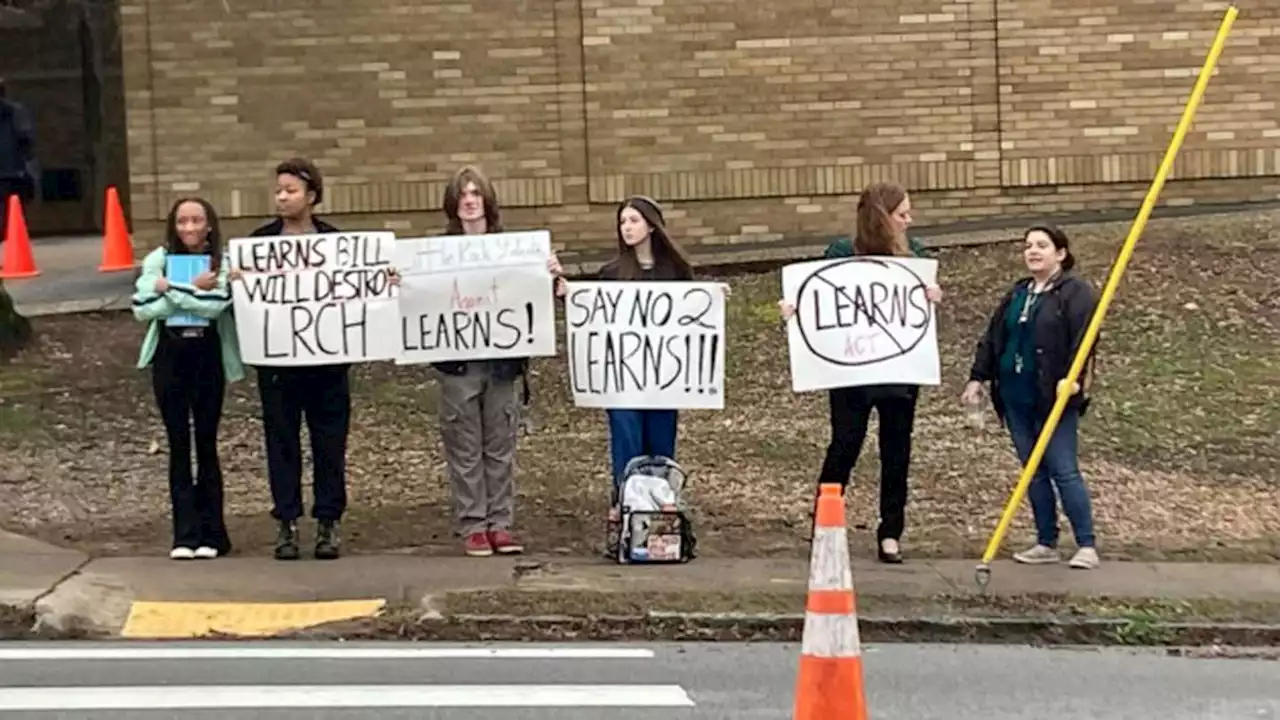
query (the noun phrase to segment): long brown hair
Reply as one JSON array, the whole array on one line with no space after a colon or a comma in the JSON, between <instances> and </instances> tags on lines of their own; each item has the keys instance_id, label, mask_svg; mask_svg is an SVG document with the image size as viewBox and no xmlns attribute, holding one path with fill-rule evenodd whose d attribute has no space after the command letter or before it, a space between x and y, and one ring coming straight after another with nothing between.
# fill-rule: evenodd
<instances>
[{"instance_id":1,"label":"long brown hair","mask_svg":"<svg viewBox=\"0 0 1280 720\"><path fill-rule=\"evenodd\" d=\"M496 192L493 185L479 169L473 166L464 166L457 171L445 188L443 200L443 208L447 218L446 235L458 235L463 233L463 226L458 214L461 195L468 183L474 183L483 200L486 223L486 233L500 233L504 231L501 219L501 214Z\"/></svg>"},{"instance_id":2,"label":"long brown hair","mask_svg":"<svg viewBox=\"0 0 1280 720\"><path fill-rule=\"evenodd\" d=\"M887 182L878 182L867 187L860 195L857 206L856 232L854 242L855 253L859 255L909 255L909 248L905 234L897 232L893 227L892 213L906 200L907 192L899 185Z\"/></svg>"},{"instance_id":3,"label":"long brown hair","mask_svg":"<svg viewBox=\"0 0 1280 720\"><path fill-rule=\"evenodd\" d=\"M671 269L678 278L690 281L694 275L692 264L685 250L671 238L666 228L661 206L654 200L648 197L637 195L626 199L618 206L615 216L615 227L618 250L618 277L622 280L634 280L640 276L641 268L634 248L624 241L621 229L621 217L624 210L629 207L637 211L651 228L650 240L654 258L655 267L660 266Z\"/></svg>"}]
</instances>

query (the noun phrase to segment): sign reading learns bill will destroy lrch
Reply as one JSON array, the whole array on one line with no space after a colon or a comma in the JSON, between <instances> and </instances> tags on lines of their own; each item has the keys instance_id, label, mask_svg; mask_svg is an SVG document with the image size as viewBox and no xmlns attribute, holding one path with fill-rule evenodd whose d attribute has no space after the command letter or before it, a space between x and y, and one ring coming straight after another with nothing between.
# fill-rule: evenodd
<instances>
[{"instance_id":1,"label":"sign reading learns bill will destroy lrch","mask_svg":"<svg viewBox=\"0 0 1280 720\"><path fill-rule=\"evenodd\" d=\"M610 281L569 283L564 303L571 389L577 407L645 409L724 409L725 303L722 285L714 282Z\"/></svg>"},{"instance_id":2,"label":"sign reading learns bill will destroy lrch","mask_svg":"<svg viewBox=\"0 0 1280 720\"><path fill-rule=\"evenodd\" d=\"M400 301L401 321L396 334L401 345L398 363L407 364L546 356L556 355L556 334L553 277L546 266L552 249L548 230L471 235L441 236L399 240L395 260L402 273Z\"/></svg>"},{"instance_id":3,"label":"sign reading learns bill will destroy lrch","mask_svg":"<svg viewBox=\"0 0 1280 720\"><path fill-rule=\"evenodd\" d=\"M784 266L782 273L783 297L795 305L797 311L787 325L793 391L800 392L841 387L887 384L940 385L940 361L937 343L937 316L933 305L926 296L927 287L936 283L937 260L922 258L863 256L853 258L811 261Z\"/></svg>"},{"instance_id":4,"label":"sign reading learns bill will destroy lrch","mask_svg":"<svg viewBox=\"0 0 1280 720\"><path fill-rule=\"evenodd\" d=\"M305 366L389 360L399 355L399 308L396 289L391 283L395 233L381 232L345 232L232 239L228 246L231 267L239 270L243 280L233 283L234 312L242 355L246 364L265 366Z\"/></svg>"}]
</instances>

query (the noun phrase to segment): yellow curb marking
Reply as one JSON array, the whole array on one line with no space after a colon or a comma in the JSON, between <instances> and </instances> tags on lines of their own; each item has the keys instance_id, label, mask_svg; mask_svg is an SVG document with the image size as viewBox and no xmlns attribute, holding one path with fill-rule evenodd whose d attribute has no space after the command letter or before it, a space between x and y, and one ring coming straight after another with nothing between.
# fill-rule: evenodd
<instances>
[{"instance_id":1,"label":"yellow curb marking","mask_svg":"<svg viewBox=\"0 0 1280 720\"><path fill-rule=\"evenodd\" d=\"M139 601L132 603L130 613L121 633L122 637L163 639L194 638L216 633L244 637L267 637L283 631L300 629L326 623L374 616L385 607L385 599L295 603L203 603Z\"/></svg>"}]
</instances>

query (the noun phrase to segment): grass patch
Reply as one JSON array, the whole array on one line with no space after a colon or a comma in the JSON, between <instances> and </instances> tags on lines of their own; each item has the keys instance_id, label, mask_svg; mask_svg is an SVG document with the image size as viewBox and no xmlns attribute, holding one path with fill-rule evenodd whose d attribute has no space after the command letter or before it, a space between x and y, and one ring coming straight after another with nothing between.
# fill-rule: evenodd
<instances>
[{"instance_id":1,"label":"grass patch","mask_svg":"<svg viewBox=\"0 0 1280 720\"><path fill-rule=\"evenodd\" d=\"M1111 558L1271 561L1280 557L1280 323L1278 212L1162 219L1150 223L1104 325L1096 399L1082 426L1082 464L1093 495L1100 548ZM163 436L147 373L133 367L143 329L126 312L39 319L40 341L0 374L1 455L19 460L0 468L0 525L100 552L155 552L168 546L169 520ZM829 433L826 394L790 390L785 334L776 317L779 275L775 272L726 278L735 288L728 307L727 409L722 412L684 411L677 455L687 468L704 556L804 556L808 506ZM944 384L923 393L918 418L905 549L914 557L976 557L991 534L1019 472L1007 434L992 423L979 432L967 428L958 401L978 335L999 295L1021 271L1020 251L1014 244L942 250L940 280L947 294L939 319ZM451 553L449 496L439 447L435 382L429 367L359 366L354 375L348 537L353 552L400 548ZM608 482L607 437L603 411L573 408L563 354L533 363L533 433L520 439L517 522L535 552L587 554L602 546ZM241 551L267 554L272 536L258 398L253 377L228 393L221 445L231 532ZM873 434L864 448L848 503L855 551L870 556L876 522L878 457ZM1071 228L1081 273L1101 286L1129 224L1115 223ZM1030 541L1030 512L1017 514L1007 547Z\"/></svg>"}]
</instances>

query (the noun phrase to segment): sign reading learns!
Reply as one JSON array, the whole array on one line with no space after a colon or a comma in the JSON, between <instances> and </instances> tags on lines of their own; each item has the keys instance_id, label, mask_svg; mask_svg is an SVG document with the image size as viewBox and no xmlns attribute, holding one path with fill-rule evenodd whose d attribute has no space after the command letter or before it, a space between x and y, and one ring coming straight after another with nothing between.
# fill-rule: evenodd
<instances>
[{"instance_id":1,"label":"sign reading learns!","mask_svg":"<svg viewBox=\"0 0 1280 720\"><path fill-rule=\"evenodd\" d=\"M399 353L399 307L391 277L395 237L391 231L338 233L239 238L228 243L231 266L241 272L244 281L233 283L234 311L242 355L246 364L268 366L306 366L394 359Z\"/></svg>"},{"instance_id":2,"label":"sign reading learns!","mask_svg":"<svg viewBox=\"0 0 1280 720\"><path fill-rule=\"evenodd\" d=\"M541 231L433 237L399 240L395 262L402 272L399 339L401 345L398 363L407 364L556 355L555 313L552 276L546 266L550 253L550 233Z\"/></svg>"},{"instance_id":3,"label":"sign reading learns!","mask_svg":"<svg viewBox=\"0 0 1280 720\"><path fill-rule=\"evenodd\" d=\"M724 295L719 282L652 282L569 282L565 301L566 327L571 387L577 407L649 409L724 409L725 320Z\"/></svg>"},{"instance_id":4,"label":"sign reading learns!","mask_svg":"<svg viewBox=\"0 0 1280 720\"><path fill-rule=\"evenodd\" d=\"M894 383L932 385L940 384L940 362L937 344L937 320L933 305L926 297L926 287L936 282L937 261L932 259L871 256L797 263L784 267L782 275L783 296L797 308L789 324L788 335L793 388L797 392L843 387Z\"/></svg>"}]
</instances>

